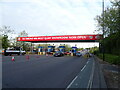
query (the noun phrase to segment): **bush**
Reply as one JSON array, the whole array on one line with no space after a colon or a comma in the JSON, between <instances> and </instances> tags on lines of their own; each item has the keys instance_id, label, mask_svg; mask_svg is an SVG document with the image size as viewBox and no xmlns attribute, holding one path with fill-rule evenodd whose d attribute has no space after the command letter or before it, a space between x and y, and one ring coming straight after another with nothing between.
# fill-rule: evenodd
<instances>
[{"instance_id":1,"label":"bush","mask_svg":"<svg viewBox=\"0 0 120 90\"><path fill-rule=\"evenodd\" d=\"M95 50L97 51L94 51L94 54L98 56L99 52L99 50Z\"/></svg>"},{"instance_id":2,"label":"bush","mask_svg":"<svg viewBox=\"0 0 120 90\"><path fill-rule=\"evenodd\" d=\"M120 56L109 54L105 54L105 61L111 63L109 64L113 64L120 65ZM103 59L103 54L98 54L97 56L102 59Z\"/></svg>"}]
</instances>

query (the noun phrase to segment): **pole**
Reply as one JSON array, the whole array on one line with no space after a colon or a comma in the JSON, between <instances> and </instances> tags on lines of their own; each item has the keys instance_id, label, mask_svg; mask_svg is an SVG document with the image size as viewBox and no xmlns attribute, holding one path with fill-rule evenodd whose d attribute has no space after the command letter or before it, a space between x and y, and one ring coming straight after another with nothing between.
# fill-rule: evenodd
<instances>
[{"instance_id":1,"label":"pole","mask_svg":"<svg viewBox=\"0 0 120 90\"><path fill-rule=\"evenodd\" d=\"M103 61L105 60L105 56L104 52L105 54L104 42L104 0L102 2L102 7L103 19L103 46L102 44L103 48L102 47L103 50Z\"/></svg>"}]
</instances>

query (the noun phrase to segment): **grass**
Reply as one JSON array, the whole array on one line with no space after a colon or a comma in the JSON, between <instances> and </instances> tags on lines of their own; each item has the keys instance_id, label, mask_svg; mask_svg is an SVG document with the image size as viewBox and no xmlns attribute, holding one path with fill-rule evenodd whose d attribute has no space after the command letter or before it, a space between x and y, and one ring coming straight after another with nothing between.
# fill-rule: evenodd
<instances>
[{"instance_id":1,"label":"grass","mask_svg":"<svg viewBox=\"0 0 120 90\"><path fill-rule=\"evenodd\" d=\"M120 65L120 56L109 54L105 54L105 61L111 63L109 64L113 64ZM98 57L102 59L103 59L103 54L99 53L101 54L98 54Z\"/></svg>"}]
</instances>

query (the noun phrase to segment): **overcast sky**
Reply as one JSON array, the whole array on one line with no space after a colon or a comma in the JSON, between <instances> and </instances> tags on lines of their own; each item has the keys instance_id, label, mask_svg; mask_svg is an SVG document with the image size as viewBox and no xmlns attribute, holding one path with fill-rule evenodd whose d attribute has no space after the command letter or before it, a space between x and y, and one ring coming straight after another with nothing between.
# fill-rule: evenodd
<instances>
[{"instance_id":1,"label":"overcast sky","mask_svg":"<svg viewBox=\"0 0 120 90\"><path fill-rule=\"evenodd\" d=\"M94 30L96 30L96 23L94 19L96 15L100 15L102 11L102 0L0 0L0 16L1 14L0 21L0 26L7 25L5 26L10 26L11 28L15 30L16 34L17 34L24 30L28 33L29 36L36 36L62 35L74 35L89 34L93 34ZM108 0L104 0L105 2L105 7L110 6L110 1Z\"/></svg>"}]
</instances>

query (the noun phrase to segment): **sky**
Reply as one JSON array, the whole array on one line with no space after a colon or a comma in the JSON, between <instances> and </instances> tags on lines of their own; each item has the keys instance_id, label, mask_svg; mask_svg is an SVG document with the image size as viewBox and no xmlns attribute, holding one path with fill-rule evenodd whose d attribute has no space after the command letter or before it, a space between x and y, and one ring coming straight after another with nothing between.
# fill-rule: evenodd
<instances>
[{"instance_id":1,"label":"sky","mask_svg":"<svg viewBox=\"0 0 120 90\"><path fill-rule=\"evenodd\" d=\"M16 34L13 36L16 36L21 32L24 30L28 33L29 36L40 36L59 35L78 35L91 34L95 34L97 33L93 33L96 29L96 21L93 19L97 16L95 15L100 15L102 12L102 0L0 0L0 27L4 25L9 26L14 30ZM110 1L108 0L104 0L105 2L105 7L110 6ZM90 46L90 44L89 43L82 46L79 47L83 47L86 45L86 47ZM80 45L77 42L78 46ZM96 45L98 46L98 42Z\"/></svg>"}]
</instances>

